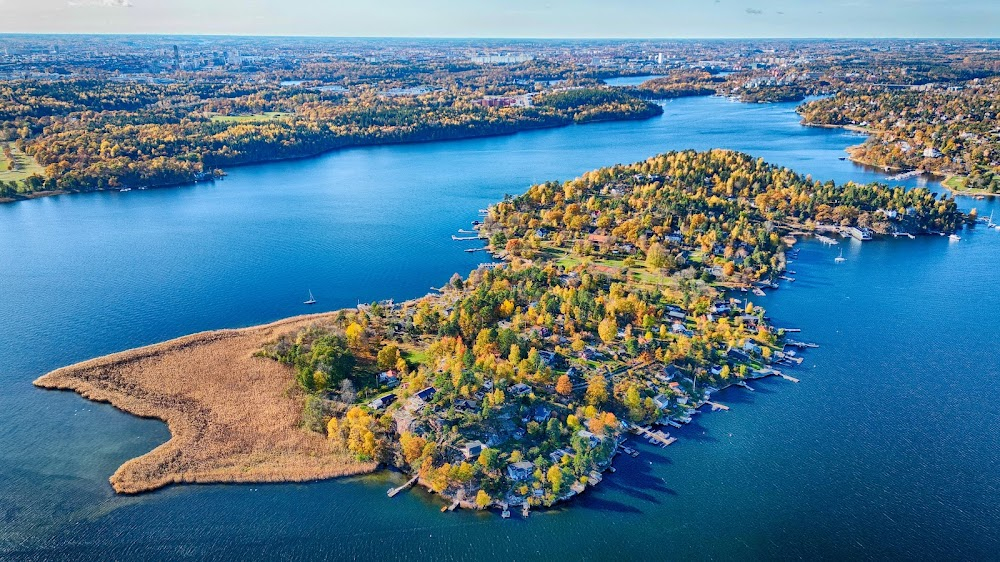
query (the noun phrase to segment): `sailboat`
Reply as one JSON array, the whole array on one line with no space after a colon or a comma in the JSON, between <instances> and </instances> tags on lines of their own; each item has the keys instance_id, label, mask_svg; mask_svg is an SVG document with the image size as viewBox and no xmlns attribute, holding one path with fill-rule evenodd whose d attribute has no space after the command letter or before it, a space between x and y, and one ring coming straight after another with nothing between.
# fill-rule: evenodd
<instances>
[{"instance_id":1,"label":"sailboat","mask_svg":"<svg viewBox=\"0 0 1000 562\"><path fill-rule=\"evenodd\" d=\"M309 293L309 299L305 301L304 302L305 305L311 305L316 304L316 300L310 290Z\"/></svg>"},{"instance_id":2,"label":"sailboat","mask_svg":"<svg viewBox=\"0 0 1000 562\"><path fill-rule=\"evenodd\" d=\"M843 251L842 248L839 256L835 258L835 262L837 263L841 263L846 262L846 257L845 259L843 255Z\"/></svg>"}]
</instances>

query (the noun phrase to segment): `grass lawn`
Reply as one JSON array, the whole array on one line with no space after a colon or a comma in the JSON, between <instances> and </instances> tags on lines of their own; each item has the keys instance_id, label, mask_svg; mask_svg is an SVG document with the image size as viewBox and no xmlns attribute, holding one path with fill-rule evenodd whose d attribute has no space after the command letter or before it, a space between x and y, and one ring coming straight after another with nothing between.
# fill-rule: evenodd
<instances>
[{"instance_id":1,"label":"grass lawn","mask_svg":"<svg viewBox=\"0 0 1000 562\"><path fill-rule=\"evenodd\" d=\"M401 349L401 356L411 365L425 365L429 366L430 358L426 350L427 349Z\"/></svg>"},{"instance_id":2,"label":"grass lawn","mask_svg":"<svg viewBox=\"0 0 1000 562\"><path fill-rule=\"evenodd\" d=\"M16 168L14 171L8 169L9 161L0 150L0 181L21 181L33 174L44 175L44 168L33 158L20 151L11 144Z\"/></svg>"},{"instance_id":3,"label":"grass lawn","mask_svg":"<svg viewBox=\"0 0 1000 562\"><path fill-rule=\"evenodd\" d=\"M945 187L951 190L959 190L963 189L964 176L951 176L945 180L942 184Z\"/></svg>"},{"instance_id":4,"label":"grass lawn","mask_svg":"<svg viewBox=\"0 0 1000 562\"><path fill-rule=\"evenodd\" d=\"M245 122L258 122L275 120L294 115L293 113L281 112L266 112L262 113L247 115L229 115L231 116L217 115L212 117L212 121L221 122L234 122L238 123Z\"/></svg>"}]
</instances>

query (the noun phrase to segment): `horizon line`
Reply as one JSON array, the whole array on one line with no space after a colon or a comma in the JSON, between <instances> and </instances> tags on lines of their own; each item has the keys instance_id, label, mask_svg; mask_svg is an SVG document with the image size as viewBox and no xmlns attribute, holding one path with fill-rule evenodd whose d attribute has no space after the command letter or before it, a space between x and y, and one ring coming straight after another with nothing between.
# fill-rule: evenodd
<instances>
[{"instance_id":1,"label":"horizon line","mask_svg":"<svg viewBox=\"0 0 1000 562\"><path fill-rule=\"evenodd\" d=\"M304 34L251 34L230 32L210 33L168 32L88 32L0 31L0 36L89 36L122 37L138 36L153 37L229 37L252 38L297 38L375 40L380 39L417 40L496 40L533 41L665 41L722 40L736 41L743 40L761 40L784 41L794 40L817 41L844 40L854 41L877 40L943 40L966 41L999 41L1000 37L964 36L821 36L703 36L669 37L640 36L630 37L602 36L578 37L536 36L452 36L448 35L432 36L387 35L383 36L322 35Z\"/></svg>"}]
</instances>

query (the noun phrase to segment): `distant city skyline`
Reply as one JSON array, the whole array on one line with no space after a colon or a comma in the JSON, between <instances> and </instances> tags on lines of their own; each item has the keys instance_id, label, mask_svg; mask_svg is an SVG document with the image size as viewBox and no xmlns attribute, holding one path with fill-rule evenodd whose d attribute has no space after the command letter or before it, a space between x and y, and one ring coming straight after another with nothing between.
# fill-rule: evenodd
<instances>
[{"instance_id":1,"label":"distant city skyline","mask_svg":"<svg viewBox=\"0 0 1000 562\"><path fill-rule=\"evenodd\" d=\"M402 0L373 0L354 2L316 0L65 0L0 0L0 33L130 33L403 37L633 38L876 37L996 37L1000 24L1000 3L995 0L749 0L628 0L620 2L589 0L515 0L475 2L456 0L427 0L419 3Z\"/></svg>"}]
</instances>

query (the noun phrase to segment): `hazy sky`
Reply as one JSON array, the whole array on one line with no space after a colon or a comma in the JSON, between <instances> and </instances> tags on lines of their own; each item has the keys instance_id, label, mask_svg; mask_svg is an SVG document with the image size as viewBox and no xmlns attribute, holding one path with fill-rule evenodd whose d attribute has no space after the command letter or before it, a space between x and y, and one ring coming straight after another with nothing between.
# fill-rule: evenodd
<instances>
[{"instance_id":1,"label":"hazy sky","mask_svg":"<svg viewBox=\"0 0 1000 562\"><path fill-rule=\"evenodd\" d=\"M954 37L996 37L1000 28L1000 0L485 0L0 0L0 32L192 33L347 36L470 37Z\"/></svg>"}]
</instances>

